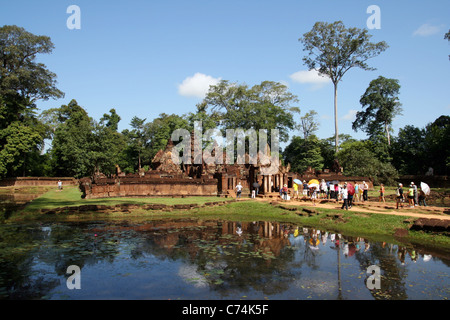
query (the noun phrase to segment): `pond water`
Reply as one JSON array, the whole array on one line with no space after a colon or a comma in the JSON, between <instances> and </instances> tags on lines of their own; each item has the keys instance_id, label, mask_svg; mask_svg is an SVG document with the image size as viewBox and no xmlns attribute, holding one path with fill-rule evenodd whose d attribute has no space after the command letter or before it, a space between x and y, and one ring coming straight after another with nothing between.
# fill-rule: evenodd
<instances>
[{"instance_id":1,"label":"pond water","mask_svg":"<svg viewBox=\"0 0 450 320\"><path fill-rule=\"evenodd\" d=\"M41 223L0 226L0 299L127 299L185 300L235 299L282 300L309 299L319 300L354 299L427 299L440 300L450 298L450 256L420 250L410 245L401 246L341 235L335 233L292 225L259 221L251 222L226 221L165 220L161 221L141 221L58 223ZM67 272L69 266L79 266L80 273ZM373 275L367 272L370 266L375 266L379 272ZM372 278L379 274L379 287ZM80 289L68 289L76 284L80 284Z\"/></svg>"}]
</instances>

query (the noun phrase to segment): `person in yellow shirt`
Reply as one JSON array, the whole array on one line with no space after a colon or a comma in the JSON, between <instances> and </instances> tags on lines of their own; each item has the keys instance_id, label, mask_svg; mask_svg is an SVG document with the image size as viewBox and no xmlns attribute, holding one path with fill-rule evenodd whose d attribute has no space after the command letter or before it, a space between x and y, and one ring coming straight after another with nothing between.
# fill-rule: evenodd
<instances>
[{"instance_id":1,"label":"person in yellow shirt","mask_svg":"<svg viewBox=\"0 0 450 320\"><path fill-rule=\"evenodd\" d=\"M293 190L294 188L294 196L297 200L299 199L298 186L298 185L294 183Z\"/></svg>"},{"instance_id":2,"label":"person in yellow shirt","mask_svg":"<svg viewBox=\"0 0 450 320\"><path fill-rule=\"evenodd\" d=\"M410 207L414 207L414 190L413 185L410 185L410 187L408 191L408 199Z\"/></svg>"}]
</instances>

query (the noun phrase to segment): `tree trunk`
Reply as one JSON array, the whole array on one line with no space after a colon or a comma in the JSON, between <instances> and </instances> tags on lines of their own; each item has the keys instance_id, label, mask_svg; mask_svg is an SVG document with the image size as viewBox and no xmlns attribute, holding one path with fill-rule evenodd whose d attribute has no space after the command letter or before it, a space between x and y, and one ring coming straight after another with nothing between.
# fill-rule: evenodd
<instances>
[{"instance_id":1,"label":"tree trunk","mask_svg":"<svg viewBox=\"0 0 450 320\"><path fill-rule=\"evenodd\" d=\"M337 155L338 151L339 140L338 131L338 122L337 103L337 83L334 83L334 107L335 125L335 152Z\"/></svg>"},{"instance_id":2,"label":"tree trunk","mask_svg":"<svg viewBox=\"0 0 450 320\"><path fill-rule=\"evenodd\" d=\"M389 130L388 123L385 123L385 127L386 133L387 134L388 146L390 146L390 135Z\"/></svg>"}]
</instances>

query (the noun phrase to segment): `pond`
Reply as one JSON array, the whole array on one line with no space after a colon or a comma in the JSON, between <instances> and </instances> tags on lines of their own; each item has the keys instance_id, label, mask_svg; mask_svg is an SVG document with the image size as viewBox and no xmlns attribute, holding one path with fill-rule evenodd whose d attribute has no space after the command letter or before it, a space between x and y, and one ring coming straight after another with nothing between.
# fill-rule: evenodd
<instances>
[{"instance_id":1,"label":"pond","mask_svg":"<svg viewBox=\"0 0 450 320\"><path fill-rule=\"evenodd\" d=\"M0 299L50 299L54 300L99 299L203 300L220 299L295 300L380 299L426 299L441 300L450 298L450 255L427 252L409 245L395 245L293 225L261 221L247 222L212 220L168 219L163 221L70 222L0 225ZM71 265L79 268L79 272L68 269ZM369 267L377 269L373 275Z\"/></svg>"}]
</instances>

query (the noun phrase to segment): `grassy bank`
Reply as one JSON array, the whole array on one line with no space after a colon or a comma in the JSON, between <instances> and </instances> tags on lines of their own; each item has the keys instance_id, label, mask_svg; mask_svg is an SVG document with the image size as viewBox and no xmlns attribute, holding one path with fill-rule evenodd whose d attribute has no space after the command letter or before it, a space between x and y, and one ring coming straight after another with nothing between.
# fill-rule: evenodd
<instances>
[{"instance_id":1,"label":"grassy bank","mask_svg":"<svg viewBox=\"0 0 450 320\"><path fill-rule=\"evenodd\" d=\"M68 187L61 191L53 190L48 191L38 198L32 201L23 211L23 213L31 213L43 209L51 209L59 207L73 207L85 205L101 205L112 206L120 204L135 204L139 205L144 204L165 204L169 205L180 204L188 204L192 203L201 204L212 201L217 201L217 197L205 197L173 198L169 197L155 198L114 198L92 199L81 199L81 193L77 187Z\"/></svg>"},{"instance_id":2,"label":"grassy bank","mask_svg":"<svg viewBox=\"0 0 450 320\"><path fill-rule=\"evenodd\" d=\"M365 237L380 241L397 242L393 236L396 229L408 229L409 225L405 222L406 216L358 212L356 207L349 211L320 208L316 208L317 215L307 216L300 216L295 212L272 205L266 202L252 201L233 201L221 206L204 207L204 203L230 200L214 197L162 198L119 198L97 199L81 199L81 194L76 187L67 187L62 191L50 190L28 204L24 209L20 210L7 219L7 223L30 221L70 221L100 219L141 219L182 218L219 219L238 221L271 221L295 223L301 226L313 227L355 236ZM128 212L112 211L104 213L88 212L66 215L62 214L52 215L41 214L41 209L51 209L63 207L74 207L86 205L97 205L114 206L120 204L129 204L133 205L154 204L176 205L181 204L196 204L200 207L187 210L145 210L141 208L136 208ZM450 249L450 237L443 235L435 235L422 232L409 231L409 235L403 239L411 242L440 247ZM335 214L343 215L338 219L332 219ZM297 207L300 211L302 207Z\"/></svg>"}]
</instances>

